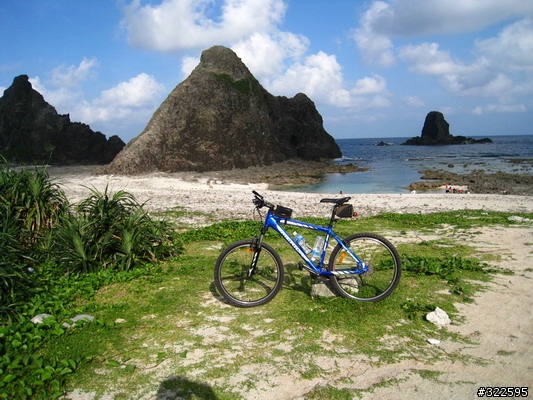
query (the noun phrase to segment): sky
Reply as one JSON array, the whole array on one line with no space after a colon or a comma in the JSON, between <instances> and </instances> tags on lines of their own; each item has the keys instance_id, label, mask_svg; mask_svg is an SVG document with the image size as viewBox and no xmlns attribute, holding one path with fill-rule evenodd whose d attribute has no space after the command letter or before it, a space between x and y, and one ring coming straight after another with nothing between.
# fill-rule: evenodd
<instances>
[{"instance_id":1,"label":"sky","mask_svg":"<svg viewBox=\"0 0 533 400\"><path fill-rule=\"evenodd\" d=\"M108 136L117 135L127 142L140 134L157 108L176 86L186 78L198 63L202 51L214 45L223 45L234 50L253 74L271 94L292 97L301 91L312 99L323 118L325 129L335 138L375 138L420 136L426 113L436 110L443 113L454 136L533 135L533 0L378 0L81 0L0 0L0 93L10 86L17 75L28 75L33 87L61 114L69 114L71 121L84 123Z\"/></svg>"}]
</instances>

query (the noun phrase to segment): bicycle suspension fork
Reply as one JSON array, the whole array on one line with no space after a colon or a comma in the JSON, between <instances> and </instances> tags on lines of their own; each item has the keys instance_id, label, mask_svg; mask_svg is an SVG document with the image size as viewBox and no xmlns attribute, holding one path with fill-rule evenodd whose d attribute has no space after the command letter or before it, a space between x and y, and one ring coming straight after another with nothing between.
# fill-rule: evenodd
<instances>
[{"instance_id":1,"label":"bicycle suspension fork","mask_svg":"<svg viewBox=\"0 0 533 400\"><path fill-rule=\"evenodd\" d=\"M261 249L262 242L265 234L268 228L269 227L262 226L261 233L258 237L254 238L253 242L250 247L250 249L253 253L253 257L247 274L247 279L251 278L254 274L256 270L259 257Z\"/></svg>"}]
</instances>

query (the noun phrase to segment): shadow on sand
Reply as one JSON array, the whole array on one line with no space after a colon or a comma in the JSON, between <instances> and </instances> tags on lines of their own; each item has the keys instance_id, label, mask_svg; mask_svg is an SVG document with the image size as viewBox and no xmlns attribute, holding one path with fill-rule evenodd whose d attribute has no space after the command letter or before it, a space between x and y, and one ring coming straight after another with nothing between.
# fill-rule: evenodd
<instances>
[{"instance_id":1,"label":"shadow on sand","mask_svg":"<svg viewBox=\"0 0 533 400\"><path fill-rule=\"evenodd\" d=\"M162 381L157 392L156 400L194 399L211 400L216 400L218 397L210 386L204 383L194 382L183 376L178 376L177 375L168 377L163 381Z\"/></svg>"}]
</instances>

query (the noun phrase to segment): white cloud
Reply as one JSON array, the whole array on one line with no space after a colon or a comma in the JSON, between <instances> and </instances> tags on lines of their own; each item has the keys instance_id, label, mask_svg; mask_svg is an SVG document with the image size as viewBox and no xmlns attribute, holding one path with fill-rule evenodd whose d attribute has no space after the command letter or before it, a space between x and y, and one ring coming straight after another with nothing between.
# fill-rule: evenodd
<instances>
[{"instance_id":1,"label":"white cloud","mask_svg":"<svg viewBox=\"0 0 533 400\"><path fill-rule=\"evenodd\" d=\"M392 0L388 1L375 1L370 8L380 12L367 13L365 17L365 24L372 32L389 37L409 36L429 34L455 34L476 31L513 18L522 18L528 16L533 16L533 2L526 0L464 0L458 1L426 0Z\"/></svg>"},{"instance_id":2,"label":"white cloud","mask_svg":"<svg viewBox=\"0 0 533 400\"><path fill-rule=\"evenodd\" d=\"M169 52L178 52L184 50L205 48L217 44L234 43L257 32L268 32L285 17L286 4L281 0L226 0L222 1L202 0L163 0L161 4L141 6L139 0L134 0L129 6L125 7L125 16L121 24L128 34L129 42L135 46L156 51Z\"/></svg>"},{"instance_id":3,"label":"white cloud","mask_svg":"<svg viewBox=\"0 0 533 400\"><path fill-rule=\"evenodd\" d=\"M67 105L68 106L72 101L78 97L78 93L70 88L61 88L49 89L46 85L42 83L40 77L30 77L29 80L31 84L33 89L39 92L49 104L53 105L58 111L60 113L68 113L68 111L64 111L63 105Z\"/></svg>"},{"instance_id":4,"label":"white cloud","mask_svg":"<svg viewBox=\"0 0 533 400\"><path fill-rule=\"evenodd\" d=\"M309 45L309 41L305 36L284 32L279 32L275 31L271 33L261 32L256 32L249 37L234 44L232 48L239 56L252 73L261 81L282 73L288 62L294 62L300 60L308 49Z\"/></svg>"},{"instance_id":5,"label":"white cloud","mask_svg":"<svg viewBox=\"0 0 533 400\"><path fill-rule=\"evenodd\" d=\"M419 74L436 76L445 90L459 95L488 97L493 96L501 97L533 93L533 78L530 73L533 69L533 22L528 19L513 24L503 29L501 33L496 37L476 42L477 58L469 63L453 58L449 52L440 50L438 43L423 43L419 45L410 45L400 48L398 52L400 58L408 63L410 71Z\"/></svg>"},{"instance_id":6,"label":"white cloud","mask_svg":"<svg viewBox=\"0 0 533 400\"><path fill-rule=\"evenodd\" d=\"M386 91L386 80L382 77L378 75L374 75L373 77L365 77L360 79L356 82L356 86L351 90L352 94L357 95L364 95L369 94L382 93Z\"/></svg>"},{"instance_id":7,"label":"white cloud","mask_svg":"<svg viewBox=\"0 0 533 400\"><path fill-rule=\"evenodd\" d=\"M410 65L410 70L417 73L433 75L444 75L457 73L467 68L457 61L453 60L449 53L450 52L439 50L439 45L436 43L423 43L419 45L408 45L400 49L399 53L399 57L407 61Z\"/></svg>"},{"instance_id":8,"label":"white cloud","mask_svg":"<svg viewBox=\"0 0 533 400\"><path fill-rule=\"evenodd\" d=\"M527 105L521 104L489 104L485 106L477 106L472 110L472 114L480 116L481 115L496 113L524 113L528 111Z\"/></svg>"},{"instance_id":9,"label":"white cloud","mask_svg":"<svg viewBox=\"0 0 533 400\"><path fill-rule=\"evenodd\" d=\"M475 44L477 51L493 65L497 66L506 70L517 71L524 71L533 72L533 19L523 19L504 28L497 37L484 40L478 40Z\"/></svg>"},{"instance_id":10,"label":"white cloud","mask_svg":"<svg viewBox=\"0 0 533 400\"><path fill-rule=\"evenodd\" d=\"M372 4L369 10L365 12L360 21L360 28L356 29L353 35L355 42L365 61L370 64L375 64L382 67L387 67L394 64L393 46L391 40L385 35L378 33L374 26L374 21L380 19L382 14L386 14L390 13L387 3L381 1L377 1Z\"/></svg>"},{"instance_id":11,"label":"white cloud","mask_svg":"<svg viewBox=\"0 0 533 400\"><path fill-rule=\"evenodd\" d=\"M77 65L66 66L62 65L53 69L51 79L43 83L39 77L29 78L33 88L43 95L46 101L57 109L59 113L70 113L75 106L77 101L82 95L81 86L95 74L95 70L98 66L98 62L95 58L89 59L85 58Z\"/></svg>"},{"instance_id":12,"label":"white cloud","mask_svg":"<svg viewBox=\"0 0 533 400\"><path fill-rule=\"evenodd\" d=\"M142 73L124 82L119 83L112 88L102 91L98 97L92 100L83 99L87 95L82 91L83 86L92 74L94 69L99 63L95 60L82 59L79 65L66 67L62 66L54 69L51 80L43 83L39 77L29 78L33 88L43 95L46 101L55 107L59 114L69 114L72 122L81 122L91 125L93 129L103 130L107 134L112 134L111 130L129 126L141 122L147 122L154 111L161 102L166 90L163 85L159 84L152 76Z\"/></svg>"},{"instance_id":13,"label":"white cloud","mask_svg":"<svg viewBox=\"0 0 533 400\"><path fill-rule=\"evenodd\" d=\"M524 54L531 54L531 19L526 19L533 16L533 1L511 0L503 2L499 0L463 0L459 2L444 2L440 0L395 0L383 1L373 1L359 21L359 26L352 35L359 51L365 62L382 67L388 67L394 64L396 55L393 40L430 34L455 34L474 31L486 28L513 18L526 18L521 22L513 25L503 31L499 38L478 42L477 47L481 52L489 54L489 49L495 49L494 56L501 55L500 49L507 53L515 49L514 59L521 65L532 65L530 57L524 57ZM433 63L432 67L438 66Z\"/></svg>"},{"instance_id":14,"label":"white cloud","mask_svg":"<svg viewBox=\"0 0 533 400\"><path fill-rule=\"evenodd\" d=\"M110 89L103 91L101 95L95 102L95 104L106 106L111 106L116 105L120 107L137 108L141 108L152 103L153 100L161 95L165 88L160 84L151 76L145 73L142 73L126 82L122 82Z\"/></svg>"},{"instance_id":15,"label":"white cloud","mask_svg":"<svg viewBox=\"0 0 533 400\"><path fill-rule=\"evenodd\" d=\"M92 123L109 123L117 121L147 121L156 108L165 92L165 88L160 84L151 76L142 72L141 74L125 82L122 82L110 89L103 91L99 97L90 103L86 101L79 107L78 112L82 121L86 121Z\"/></svg>"},{"instance_id":16,"label":"white cloud","mask_svg":"<svg viewBox=\"0 0 533 400\"><path fill-rule=\"evenodd\" d=\"M426 105L425 101L416 96L406 96L404 99L404 103L410 107L417 108L425 107Z\"/></svg>"},{"instance_id":17,"label":"white cloud","mask_svg":"<svg viewBox=\"0 0 533 400\"><path fill-rule=\"evenodd\" d=\"M58 87L67 88L77 87L83 82L87 80L94 72L94 70L98 65L98 61L94 58L89 59L85 58L76 66L72 65L67 67L61 66L54 68L52 75L51 84Z\"/></svg>"},{"instance_id":18,"label":"white cloud","mask_svg":"<svg viewBox=\"0 0 533 400\"><path fill-rule=\"evenodd\" d=\"M282 94L290 97L299 91L308 95L314 102L326 105L345 108L351 107L361 109L390 107L386 82L384 78L378 75L359 79L350 90L342 75L342 68L334 55L329 55L323 52L319 52L306 57L300 62L295 63L288 67L284 73L271 81L268 89L275 94Z\"/></svg>"},{"instance_id":19,"label":"white cloud","mask_svg":"<svg viewBox=\"0 0 533 400\"><path fill-rule=\"evenodd\" d=\"M308 56L300 63L295 63L288 68L285 73L272 81L269 86L269 89L276 94L283 94L291 97L298 92L303 92L315 101L321 101L327 104L333 104L341 107L350 105L350 95L349 91L343 88L343 80L341 71L341 67L338 63L335 56L327 54L323 52L317 52L319 53Z\"/></svg>"}]
</instances>

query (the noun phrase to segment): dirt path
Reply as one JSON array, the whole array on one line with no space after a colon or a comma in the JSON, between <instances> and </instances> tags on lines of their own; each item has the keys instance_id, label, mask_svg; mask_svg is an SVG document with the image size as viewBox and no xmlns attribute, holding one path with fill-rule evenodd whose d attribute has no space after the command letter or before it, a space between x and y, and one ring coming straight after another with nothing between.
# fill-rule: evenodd
<instances>
[{"instance_id":1,"label":"dirt path","mask_svg":"<svg viewBox=\"0 0 533 400\"><path fill-rule=\"evenodd\" d=\"M471 337L476 344L460 344L452 342L443 342L438 345L445 352L457 352L479 358L480 362L475 364L463 364L459 362L430 365L409 361L368 371L361 378L361 388L367 386L369 382L395 378L399 381L392 386L375 389L372 393L366 393L361 399L393 398L398 399L429 398L436 399L471 399L478 398L477 391L479 387L529 387L529 392L533 389L533 228L506 228L484 229L481 234L465 235L465 240L469 240L483 253L498 254L502 255L502 266L513 271L514 275L499 275L495 281L489 285L489 290L479 293L473 304L459 304L458 309L465 318L465 322L461 324L453 324L446 329ZM430 379L421 377L416 370L428 370L441 372Z\"/></svg>"}]
</instances>

